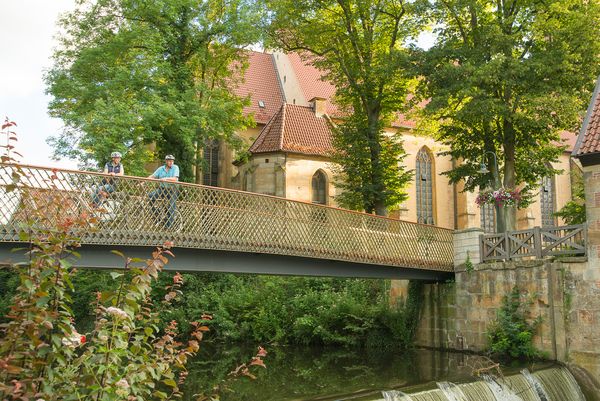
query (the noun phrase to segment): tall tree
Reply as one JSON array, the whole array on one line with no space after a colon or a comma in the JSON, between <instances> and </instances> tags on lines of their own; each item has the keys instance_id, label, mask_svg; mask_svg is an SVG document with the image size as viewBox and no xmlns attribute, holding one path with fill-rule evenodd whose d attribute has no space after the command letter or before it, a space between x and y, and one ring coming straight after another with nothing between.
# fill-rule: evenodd
<instances>
[{"instance_id":1,"label":"tall tree","mask_svg":"<svg viewBox=\"0 0 600 401\"><path fill-rule=\"evenodd\" d=\"M345 192L338 198L342 205L386 216L388 208L396 205L405 198L404 188L411 174L402 170L401 164L404 154L401 144L384 132L384 128L404 106L410 78L408 71L409 58L404 44L416 31L412 3L404 0L267 0L269 7L272 12L270 35L275 45L289 51L299 51L304 58L325 73L324 78L336 86L336 101L346 113L347 117L336 130L334 144L340 169L339 184Z\"/></svg>"},{"instance_id":2,"label":"tall tree","mask_svg":"<svg viewBox=\"0 0 600 401\"><path fill-rule=\"evenodd\" d=\"M141 2L134 0L79 0L76 10L63 16L59 23L62 30L59 47L54 54L54 64L46 76L47 92L54 97L49 106L51 115L62 119L65 127L60 135L50 140L57 156L75 157L85 164L102 164L113 150L125 152L124 162L131 173L144 173L144 163L168 153L174 154L182 171L182 179L200 181L199 170L202 166L201 149L209 138L236 142L235 132L252 122L241 114L244 100L233 95L230 89L245 66L243 47L257 41L260 16L256 4L250 0L149 0Z\"/></svg>"},{"instance_id":3,"label":"tall tree","mask_svg":"<svg viewBox=\"0 0 600 401\"><path fill-rule=\"evenodd\" d=\"M585 111L590 91L599 71L600 41L600 12L598 0L551 0L547 1L527 0L441 0L427 4L429 16L436 27L436 44L424 54L420 92L423 97L432 99L424 111L428 117L439 121L439 139L451 146L450 154L462 163L448 173L452 182L465 181L465 190L470 191L488 186L492 181L494 188L521 189L525 198L531 197L539 186L541 177L556 173L548 164L555 161L564 149L560 144L559 130L576 130L581 112ZM499 232L515 229L516 209L497 207ZM487 162L489 173L478 173L480 161Z\"/></svg>"}]
</instances>

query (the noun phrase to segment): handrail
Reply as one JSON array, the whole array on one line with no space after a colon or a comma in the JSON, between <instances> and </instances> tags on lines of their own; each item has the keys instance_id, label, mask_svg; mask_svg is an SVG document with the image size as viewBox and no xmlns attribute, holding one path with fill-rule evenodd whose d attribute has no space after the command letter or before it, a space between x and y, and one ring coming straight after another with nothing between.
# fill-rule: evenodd
<instances>
[{"instance_id":1,"label":"handrail","mask_svg":"<svg viewBox=\"0 0 600 401\"><path fill-rule=\"evenodd\" d=\"M334 210L340 210L346 213L351 213L361 215L367 215L374 218L395 221L401 221L407 224L411 224L419 226L430 226L440 230L445 230L449 232L454 230L429 224L420 223L404 220L391 218L387 216L376 215L359 211L332 206L328 205L318 204L307 201L293 199L283 198L273 195L251 192L229 188L219 187L215 187L201 184L191 183L183 181L172 182L174 184L186 187L207 188L217 188L221 191L248 194L267 198L284 199L289 202L305 204L320 208L324 208ZM7 166L18 166L22 168L56 171L68 173L92 175L103 177L119 179L128 179L151 182L164 183L164 181L146 177L125 175L121 176L113 176L100 172L68 169L17 163L4 163L0 162L0 167Z\"/></svg>"},{"instance_id":2,"label":"handrail","mask_svg":"<svg viewBox=\"0 0 600 401\"><path fill-rule=\"evenodd\" d=\"M497 260L513 260L518 258L529 257L542 258L548 256L575 255L586 255L587 228L585 224L578 225L539 227L535 227L531 229L492 234L485 234L480 236L480 257L482 262Z\"/></svg>"},{"instance_id":3,"label":"handrail","mask_svg":"<svg viewBox=\"0 0 600 401\"><path fill-rule=\"evenodd\" d=\"M28 208L43 206L49 192L60 197L61 216L75 216L85 212L98 221L77 232L82 244L145 246L155 246L170 240L180 247L279 254L443 271L453 271L452 231L447 229L278 197L181 182L167 182L143 177L121 176L116 177L99 173L23 165L0 163L0 242L19 242L18 233L25 221ZM5 188L13 183L11 174L18 168L25 173L13 197ZM99 192L98 187L106 177L115 179L116 185L112 194Z\"/></svg>"}]
</instances>

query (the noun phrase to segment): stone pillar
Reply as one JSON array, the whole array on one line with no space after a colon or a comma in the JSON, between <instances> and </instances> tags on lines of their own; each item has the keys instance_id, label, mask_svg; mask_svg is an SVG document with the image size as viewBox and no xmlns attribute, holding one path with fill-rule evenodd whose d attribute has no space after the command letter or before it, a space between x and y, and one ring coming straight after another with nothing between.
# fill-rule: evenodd
<instances>
[{"instance_id":1,"label":"stone pillar","mask_svg":"<svg viewBox=\"0 0 600 401\"><path fill-rule=\"evenodd\" d=\"M454 231L453 235L454 255L454 266L457 267L463 266L468 258L473 265L480 263L480 247L479 243L480 237L485 232L480 228L466 228L468 229Z\"/></svg>"},{"instance_id":2,"label":"stone pillar","mask_svg":"<svg viewBox=\"0 0 600 401\"><path fill-rule=\"evenodd\" d=\"M596 281L600 281L600 165L583 166L584 176L584 181L586 205L586 218L588 226L587 248L588 262L588 268L585 275L585 280Z\"/></svg>"}]
</instances>

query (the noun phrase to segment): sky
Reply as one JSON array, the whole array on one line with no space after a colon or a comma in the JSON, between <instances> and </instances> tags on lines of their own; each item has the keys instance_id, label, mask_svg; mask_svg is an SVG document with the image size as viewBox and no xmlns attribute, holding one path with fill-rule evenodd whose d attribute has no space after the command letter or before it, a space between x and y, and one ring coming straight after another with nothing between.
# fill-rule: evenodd
<instances>
[{"instance_id":1,"label":"sky","mask_svg":"<svg viewBox=\"0 0 600 401\"><path fill-rule=\"evenodd\" d=\"M3 19L0 28L0 119L7 117L18 125L15 129L18 139L16 150L23 155L21 163L68 168L76 168L77 162L66 159L57 161L51 160L52 149L46 142L46 138L60 132L62 125L61 120L50 118L47 113L47 107L50 97L44 94L43 72L50 67L52 50L56 43L54 37L57 32L56 23L59 14L74 9L75 0L0 0ZM5 144L5 135L0 135L0 143Z\"/></svg>"}]
</instances>

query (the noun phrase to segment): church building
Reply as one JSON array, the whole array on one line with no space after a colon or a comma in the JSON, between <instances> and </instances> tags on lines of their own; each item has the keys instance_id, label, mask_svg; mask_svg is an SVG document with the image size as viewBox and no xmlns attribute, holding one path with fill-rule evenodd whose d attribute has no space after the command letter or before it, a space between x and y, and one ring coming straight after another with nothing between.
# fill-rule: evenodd
<instances>
[{"instance_id":1,"label":"church building","mask_svg":"<svg viewBox=\"0 0 600 401\"><path fill-rule=\"evenodd\" d=\"M242 190L331 206L336 206L336 190L330 157L332 149L331 122L339 118L339 112L332 100L336 87L321 79L322 72L304 63L298 54L275 52L250 52L243 83L236 90L236 95L250 98L250 104L244 110L245 114L254 116L257 126L238 133L247 145L247 151L236 153L225 144L216 142L204 149L208 167L204 173L204 184ZM450 170L455 162L450 157L439 154L447 149L427 133L419 130L416 121L400 116L385 131L392 133L400 132L407 155L403 162L405 169L414 171L413 181L407 188L408 198L398 209L390 211L390 217L415 222L435 225L451 229L481 227L487 232L495 232L494 209L489 206L480 207L474 202L478 194L462 192L462 185L450 184L447 177L440 173ZM553 167L563 172L559 175L543 178L534 202L529 207L518 212L517 229L563 224L553 214L571 199L572 180L581 167L569 158L577 136L565 131L561 136L567 148Z\"/></svg>"}]
</instances>

